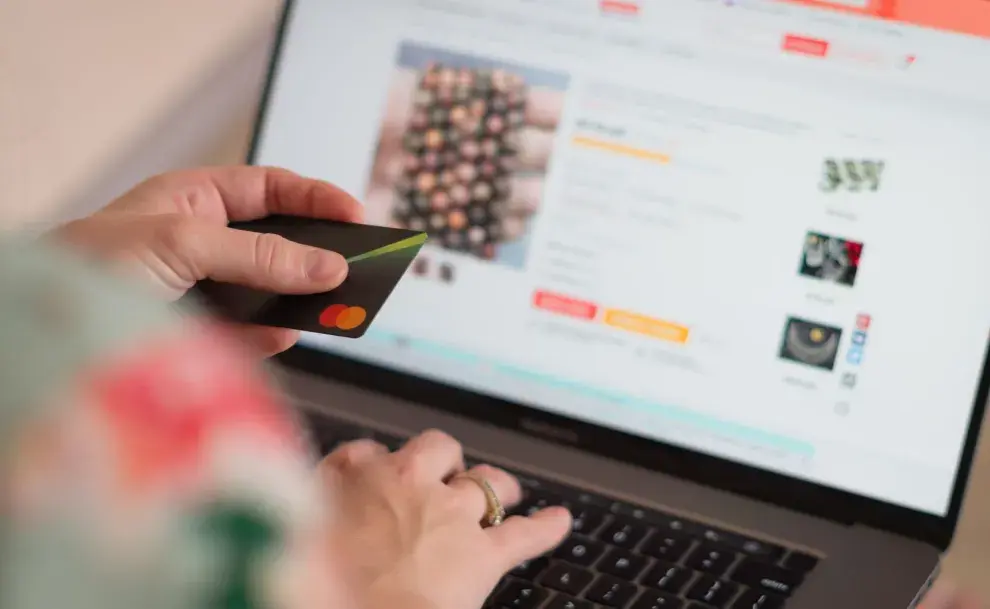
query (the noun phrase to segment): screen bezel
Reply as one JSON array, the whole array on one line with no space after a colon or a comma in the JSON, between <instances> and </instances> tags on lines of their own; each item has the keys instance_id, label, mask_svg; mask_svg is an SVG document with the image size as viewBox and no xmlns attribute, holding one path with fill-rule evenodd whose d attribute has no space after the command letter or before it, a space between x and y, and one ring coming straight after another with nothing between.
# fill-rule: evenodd
<instances>
[{"instance_id":1,"label":"screen bezel","mask_svg":"<svg viewBox=\"0 0 990 609\"><path fill-rule=\"evenodd\" d=\"M363 362L307 347L297 346L278 356L277 361L286 367L359 387L559 443L566 436L566 445L604 456L841 523L858 523L924 541L942 549L949 547L958 522L990 390L990 345L989 341L959 463L956 473L947 514L938 516L720 458L551 413L536 407L458 388L392 369ZM249 164L255 162L295 0L285 0L258 110L248 156ZM567 430L549 437L536 431L543 427Z\"/></svg>"}]
</instances>

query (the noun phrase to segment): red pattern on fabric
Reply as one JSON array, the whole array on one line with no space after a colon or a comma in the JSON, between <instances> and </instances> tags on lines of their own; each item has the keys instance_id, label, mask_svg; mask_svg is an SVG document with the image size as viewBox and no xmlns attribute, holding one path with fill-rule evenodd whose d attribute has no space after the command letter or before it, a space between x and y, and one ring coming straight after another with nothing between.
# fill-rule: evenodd
<instances>
[{"instance_id":1,"label":"red pattern on fabric","mask_svg":"<svg viewBox=\"0 0 990 609\"><path fill-rule=\"evenodd\" d=\"M136 352L101 368L86 381L95 403L105 417L114 437L125 485L133 491L151 484L166 483L201 470L211 437L219 431L226 433L237 430L250 435L252 442L267 442L300 449L292 419L258 372L223 335L214 329L196 329L164 337L154 337L142 343Z\"/></svg>"}]
</instances>

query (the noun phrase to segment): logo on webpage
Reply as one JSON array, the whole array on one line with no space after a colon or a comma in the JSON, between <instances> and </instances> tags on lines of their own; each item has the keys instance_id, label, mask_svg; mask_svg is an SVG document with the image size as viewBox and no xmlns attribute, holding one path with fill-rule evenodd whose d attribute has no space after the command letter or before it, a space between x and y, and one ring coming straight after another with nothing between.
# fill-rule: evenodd
<instances>
[{"instance_id":1,"label":"logo on webpage","mask_svg":"<svg viewBox=\"0 0 990 609\"><path fill-rule=\"evenodd\" d=\"M850 372L846 372L842 374L841 382L842 386L846 388L851 389L855 387L857 382L857 374Z\"/></svg>"},{"instance_id":2,"label":"logo on webpage","mask_svg":"<svg viewBox=\"0 0 990 609\"><path fill-rule=\"evenodd\" d=\"M849 351L847 355L847 362L853 365L857 365L861 364L863 357L863 351L860 347L854 346Z\"/></svg>"}]
</instances>

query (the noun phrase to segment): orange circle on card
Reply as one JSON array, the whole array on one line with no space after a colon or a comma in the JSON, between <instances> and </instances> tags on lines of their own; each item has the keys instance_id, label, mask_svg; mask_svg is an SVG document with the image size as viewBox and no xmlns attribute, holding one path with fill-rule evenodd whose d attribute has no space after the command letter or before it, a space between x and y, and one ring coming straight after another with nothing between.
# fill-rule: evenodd
<instances>
[{"instance_id":1,"label":"orange circle on card","mask_svg":"<svg viewBox=\"0 0 990 609\"><path fill-rule=\"evenodd\" d=\"M366 310L360 307L355 306L347 308L338 315L336 321L336 326L343 330L351 330L361 325L367 317Z\"/></svg>"},{"instance_id":2,"label":"orange circle on card","mask_svg":"<svg viewBox=\"0 0 990 609\"><path fill-rule=\"evenodd\" d=\"M319 318L320 325L327 328L333 328L337 327L339 317L344 311L348 309L348 305L339 304L335 304L326 308L321 314Z\"/></svg>"}]
</instances>

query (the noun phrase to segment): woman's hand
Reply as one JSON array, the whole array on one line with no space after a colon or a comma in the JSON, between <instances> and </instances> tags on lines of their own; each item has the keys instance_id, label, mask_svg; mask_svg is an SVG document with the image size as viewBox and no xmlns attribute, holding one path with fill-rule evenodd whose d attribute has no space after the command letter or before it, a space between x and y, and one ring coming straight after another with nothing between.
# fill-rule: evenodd
<instances>
[{"instance_id":1,"label":"woman's hand","mask_svg":"<svg viewBox=\"0 0 990 609\"><path fill-rule=\"evenodd\" d=\"M974 597L960 592L947 584L939 582L935 585L922 601L918 609L980 609L984 606Z\"/></svg>"},{"instance_id":2,"label":"woman's hand","mask_svg":"<svg viewBox=\"0 0 990 609\"><path fill-rule=\"evenodd\" d=\"M274 213L355 222L362 221L363 207L347 193L327 183L302 177L287 170L248 166L189 170L160 175L149 179L93 215L54 230L53 237L145 278L168 299L177 299L199 280L210 279L285 294L319 293L336 287L346 278L347 264L339 254L293 243L275 235L235 230L227 227L228 222L258 219ZM245 327L245 339L266 354L273 354L293 346L299 335L294 331L280 328Z\"/></svg>"},{"instance_id":3,"label":"woman's hand","mask_svg":"<svg viewBox=\"0 0 990 609\"><path fill-rule=\"evenodd\" d=\"M548 508L530 517L513 516L497 527L484 528L479 524L488 509L485 494L476 482L458 474L465 472L460 444L442 432L430 431L414 438L395 453L368 439L345 444L325 458L320 469L332 492L334 528L333 551L340 554L336 562L354 570L344 575L352 582L363 607L370 609L479 609L501 577L519 563L546 552L562 541L570 529L570 515L565 508ZM503 504L509 506L519 502L522 493L516 479L500 469L482 465L469 472L488 481Z\"/></svg>"}]
</instances>

